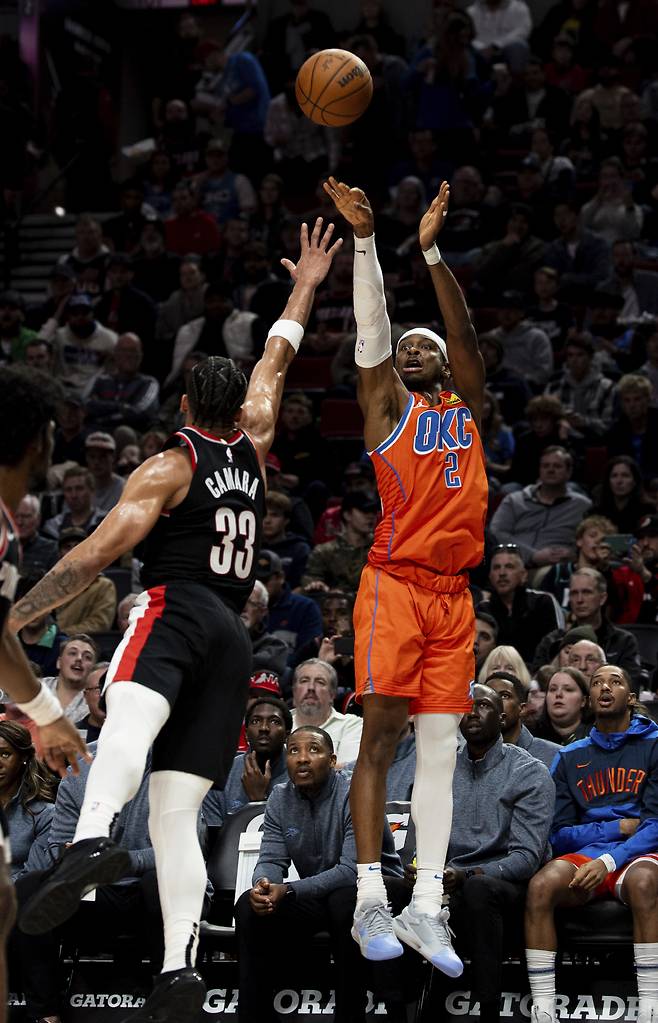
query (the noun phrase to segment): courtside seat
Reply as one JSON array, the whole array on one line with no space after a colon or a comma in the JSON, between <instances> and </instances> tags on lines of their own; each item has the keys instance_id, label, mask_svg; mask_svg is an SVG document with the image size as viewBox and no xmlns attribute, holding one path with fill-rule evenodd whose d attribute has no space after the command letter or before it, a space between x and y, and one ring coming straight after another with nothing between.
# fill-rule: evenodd
<instances>
[{"instance_id":1,"label":"courtside seat","mask_svg":"<svg viewBox=\"0 0 658 1023\"><path fill-rule=\"evenodd\" d=\"M558 911L556 915L559 949L567 951L591 951L633 945L632 915L629 909L613 899L604 899L576 909Z\"/></svg>"}]
</instances>

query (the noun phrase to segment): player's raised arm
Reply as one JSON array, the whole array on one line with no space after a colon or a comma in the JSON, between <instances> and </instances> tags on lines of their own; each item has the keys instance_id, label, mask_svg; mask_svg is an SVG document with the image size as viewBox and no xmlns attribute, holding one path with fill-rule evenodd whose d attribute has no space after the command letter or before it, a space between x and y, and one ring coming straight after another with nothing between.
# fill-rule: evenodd
<instances>
[{"instance_id":1,"label":"player's raised arm","mask_svg":"<svg viewBox=\"0 0 658 1023\"><path fill-rule=\"evenodd\" d=\"M334 255L342 245L342 238L330 245L335 225L329 224L323 232L323 219L317 218L310 239L307 223L302 224L300 236L300 257L296 264L287 258L281 261L289 271L294 282L294 287L281 318L273 324L269 332L263 355L252 372L239 423L248 431L254 442L262 465L271 446L284 388L286 372L300 346L312 307L317 287L327 277Z\"/></svg>"},{"instance_id":2,"label":"player's raised arm","mask_svg":"<svg viewBox=\"0 0 658 1023\"><path fill-rule=\"evenodd\" d=\"M449 200L449 185L444 180L438 194L421 220L419 228L419 241L428 266L446 330L446 340L450 372L457 391L471 410L478 425L481 419L485 376L484 364L477 343L477 338L462 291L446 263L440 256L436 241L447 215Z\"/></svg>"},{"instance_id":3,"label":"player's raised arm","mask_svg":"<svg viewBox=\"0 0 658 1023\"><path fill-rule=\"evenodd\" d=\"M357 329L355 356L359 378L358 398L366 420L366 443L370 446L369 435L374 428L375 438L383 430L383 436L395 425L408 400L408 393L394 368L391 345L391 327L387 312L382 271L378 261L375 242L373 212L363 190L349 186L330 177L323 187L334 202L337 209L352 226L354 233L354 312ZM372 421L379 417L385 421L381 425Z\"/></svg>"},{"instance_id":4,"label":"player's raised arm","mask_svg":"<svg viewBox=\"0 0 658 1023\"><path fill-rule=\"evenodd\" d=\"M131 474L118 503L88 538L78 545L57 563L12 609L9 620L12 630L16 632L36 618L58 607L87 588L101 571L145 538L155 524L162 511L175 506L186 494L192 475L192 468L189 459L182 450L173 449L153 456Z\"/></svg>"}]
</instances>

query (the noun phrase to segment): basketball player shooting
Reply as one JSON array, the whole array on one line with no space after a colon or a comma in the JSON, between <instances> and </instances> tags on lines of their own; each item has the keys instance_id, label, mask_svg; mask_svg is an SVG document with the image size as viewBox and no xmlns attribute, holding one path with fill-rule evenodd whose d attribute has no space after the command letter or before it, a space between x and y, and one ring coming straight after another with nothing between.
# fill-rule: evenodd
<instances>
[{"instance_id":1,"label":"basketball player shooting","mask_svg":"<svg viewBox=\"0 0 658 1023\"><path fill-rule=\"evenodd\" d=\"M153 748L149 793L149 827L154 853L164 923L165 951L163 971L144 1007L130 1017L131 1021L196 1019L206 996L202 978L194 969L207 872L197 837L197 812L214 781L222 788L234 756L244 712L251 665L251 644L240 613L253 587L265 505L264 460L272 442L288 366L299 348L318 285L325 279L341 240L330 247L333 224L324 231L319 217L309 240L307 225L302 225L299 263L283 261L296 281L282 318L271 327L264 352L248 383L232 360L212 356L193 368L181 406L186 423L167 443L163 452L149 459L130 476L120 501L89 538L63 559L13 609L15 630L81 592L108 564L143 540L143 592L134 606L127 631L108 668L105 692L107 711L74 840L23 909L19 926L28 933L44 933L72 916L86 891L115 882L130 869L129 855L108 837L117 814L136 792L143 776L148 749Z\"/></svg>"},{"instance_id":2,"label":"basketball player shooting","mask_svg":"<svg viewBox=\"0 0 658 1023\"><path fill-rule=\"evenodd\" d=\"M330 178L324 188L355 232L354 307L357 329L358 398L365 419L365 442L374 466L383 512L361 579L354 615L357 694L363 705L364 728L350 798L358 861L358 896L352 933L366 959L385 960L402 954L401 939L450 976L459 976L463 968L451 945L447 909L442 908L443 874L452 818L452 782L459 720L470 705L470 686L474 676L474 619L467 569L482 561L487 488L483 451L478 431L483 403L484 367L462 292L435 245L448 208L449 188L445 182L419 224L419 238L446 329L446 341L422 326L403 333L393 361L382 274L376 255L373 213L363 192ZM417 876L412 903L395 920L390 917L380 863L387 772L409 713L415 716L417 763L411 810L417 837ZM457 393L443 389L451 376Z\"/></svg>"}]
</instances>

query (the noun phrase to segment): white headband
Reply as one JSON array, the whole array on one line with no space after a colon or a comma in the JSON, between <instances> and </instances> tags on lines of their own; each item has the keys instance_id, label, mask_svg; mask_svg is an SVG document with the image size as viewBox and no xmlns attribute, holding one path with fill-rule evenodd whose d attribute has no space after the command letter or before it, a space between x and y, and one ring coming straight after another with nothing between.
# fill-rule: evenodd
<instances>
[{"instance_id":1,"label":"white headband","mask_svg":"<svg viewBox=\"0 0 658 1023\"><path fill-rule=\"evenodd\" d=\"M445 361L448 362L448 356L446 342L436 332L424 327L416 327L405 332L399 339L396 348L396 356L400 343L410 336L419 335L435 342L437 345Z\"/></svg>"}]
</instances>

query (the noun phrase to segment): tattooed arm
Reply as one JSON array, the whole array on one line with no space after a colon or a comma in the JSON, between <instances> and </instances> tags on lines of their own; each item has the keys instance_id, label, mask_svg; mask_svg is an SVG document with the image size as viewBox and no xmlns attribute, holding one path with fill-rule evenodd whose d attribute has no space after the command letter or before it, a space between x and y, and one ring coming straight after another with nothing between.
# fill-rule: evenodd
<instances>
[{"instance_id":1,"label":"tattooed arm","mask_svg":"<svg viewBox=\"0 0 658 1023\"><path fill-rule=\"evenodd\" d=\"M120 500L89 537L58 562L12 609L9 620L11 630L17 631L45 613L58 607L86 589L101 571L142 540L153 527L162 511L179 505L186 495L192 478L192 468L187 454L181 449L173 449L150 458L130 476Z\"/></svg>"}]
</instances>

